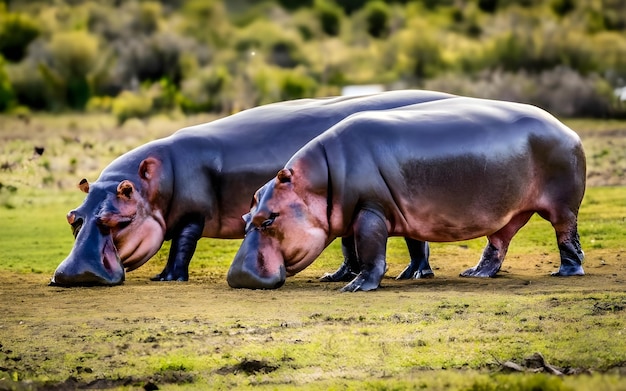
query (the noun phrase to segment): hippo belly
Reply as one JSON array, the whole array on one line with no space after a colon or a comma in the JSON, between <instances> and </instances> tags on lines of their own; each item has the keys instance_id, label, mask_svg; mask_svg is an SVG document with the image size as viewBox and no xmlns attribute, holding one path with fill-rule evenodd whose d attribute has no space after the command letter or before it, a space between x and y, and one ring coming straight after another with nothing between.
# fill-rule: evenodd
<instances>
[{"instance_id":1,"label":"hippo belly","mask_svg":"<svg viewBox=\"0 0 626 391\"><path fill-rule=\"evenodd\" d=\"M576 134L549 114L533 106L470 98L454 98L386 112L365 112L349 117L299 150L272 181L259 190L260 201L248 220L257 228L249 241L246 237L231 267L229 282L237 286L238 274L246 274L243 287L257 287L253 273L263 272L266 281L281 273L279 265L284 264L287 274L294 274L308 266L332 239L339 236L354 237L361 273L343 289L348 291L377 289L386 268L385 257L386 240L389 236L400 235L423 241L449 242L487 236L488 243L478 264L460 275L471 277L492 277L499 271L511 239L535 212L550 222L555 230L561 258L559 276L583 275L583 256L577 232L577 214L585 189L585 157L580 140Z\"/></svg>"}]
</instances>

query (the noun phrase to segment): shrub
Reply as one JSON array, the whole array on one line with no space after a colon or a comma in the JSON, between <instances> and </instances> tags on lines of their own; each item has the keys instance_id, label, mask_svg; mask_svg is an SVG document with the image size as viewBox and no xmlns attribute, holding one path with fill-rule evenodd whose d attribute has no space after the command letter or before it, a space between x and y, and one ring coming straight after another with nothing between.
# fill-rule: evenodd
<instances>
[{"instance_id":1,"label":"shrub","mask_svg":"<svg viewBox=\"0 0 626 391\"><path fill-rule=\"evenodd\" d=\"M115 50L119 53L116 68L116 72L128 86L132 80L145 81L156 81L166 78L178 86L182 77L181 59L184 53L195 52L197 47L196 42L192 39L170 32L164 32L149 36L139 36L124 42L119 41Z\"/></svg>"},{"instance_id":2,"label":"shrub","mask_svg":"<svg viewBox=\"0 0 626 391\"><path fill-rule=\"evenodd\" d=\"M6 111L8 108L12 107L15 103L15 98L12 87L5 68L4 59L0 55L0 112Z\"/></svg>"},{"instance_id":3,"label":"shrub","mask_svg":"<svg viewBox=\"0 0 626 391\"><path fill-rule=\"evenodd\" d=\"M596 76L584 76L567 67L559 67L534 74L523 71L513 73L500 70L490 70L481 72L476 78L470 79L461 75L448 75L425 82L425 88L478 97L530 103L539 106L555 115L570 117L578 116L595 117L604 117L616 109L612 102L612 92L608 85Z\"/></svg>"},{"instance_id":4,"label":"shrub","mask_svg":"<svg viewBox=\"0 0 626 391\"><path fill-rule=\"evenodd\" d=\"M69 32L60 32L53 35L48 47L52 60L51 66L40 64L40 70L43 74L46 81L52 85L55 89L59 88L64 90L64 99L68 106L75 109L83 109L92 94L88 80L88 75L95 66L99 55L97 38L85 31L71 31Z\"/></svg>"},{"instance_id":5,"label":"shrub","mask_svg":"<svg viewBox=\"0 0 626 391\"><path fill-rule=\"evenodd\" d=\"M156 32L159 28L160 19L162 12L162 7L159 2L151 1L147 1L145 2L141 2L139 8L138 16L135 20L136 30L141 32L145 34L152 34Z\"/></svg>"},{"instance_id":6,"label":"shrub","mask_svg":"<svg viewBox=\"0 0 626 391\"><path fill-rule=\"evenodd\" d=\"M553 11L558 15L562 17L563 16L569 13L575 9L575 1L573 0L553 0L549 3Z\"/></svg>"},{"instance_id":7,"label":"shrub","mask_svg":"<svg viewBox=\"0 0 626 391\"><path fill-rule=\"evenodd\" d=\"M54 99L54 91L49 91L49 84L45 81L43 76L39 70L37 65L34 61L26 59L18 64L7 64L6 71L12 87L15 98L18 104L37 110L54 109L60 108L59 103L59 99Z\"/></svg>"},{"instance_id":8,"label":"shrub","mask_svg":"<svg viewBox=\"0 0 626 391\"><path fill-rule=\"evenodd\" d=\"M307 63L307 60L300 50L302 43L297 34L292 31L286 31L276 24L266 20L259 20L240 30L234 39L234 46L245 63L252 52L257 56L261 56L264 61L285 68L292 68L298 65Z\"/></svg>"},{"instance_id":9,"label":"shrub","mask_svg":"<svg viewBox=\"0 0 626 391\"><path fill-rule=\"evenodd\" d=\"M377 0L369 2L365 5L364 11L366 16L367 26L367 31L372 37L381 38L386 37L389 32L391 13L388 6L385 2Z\"/></svg>"},{"instance_id":10,"label":"shrub","mask_svg":"<svg viewBox=\"0 0 626 391\"><path fill-rule=\"evenodd\" d=\"M342 16L342 9L332 0L315 0L314 7L315 12L324 33L330 36L337 36L340 32Z\"/></svg>"},{"instance_id":11,"label":"shrub","mask_svg":"<svg viewBox=\"0 0 626 391\"><path fill-rule=\"evenodd\" d=\"M268 66L253 74L253 81L255 89L259 95L255 104L265 104L279 101L295 99L314 96L317 89L317 83L312 77L306 74L303 68L289 69L284 69Z\"/></svg>"},{"instance_id":12,"label":"shrub","mask_svg":"<svg viewBox=\"0 0 626 391\"><path fill-rule=\"evenodd\" d=\"M435 76L446 68L446 64L443 58L440 46L436 39L422 30L414 27L410 27L400 32L393 37L387 48L389 52L389 60L393 59L394 66L401 77L410 80L421 80Z\"/></svg>"},{"instance_id":13,"label":"shrub","mask_svg":"<svg viewBox=\"0 0 626 391\"><path fill-rule=\"evenodd\" d=\"M114 99L112 103L112 113L116 116L117 120L120 125L130 118L145 118L152 112L152 100L149 96L128 91L124 91Z\"/></svg>"},{"instance_id":14,"label":"shrub","mask_svg":"<svg viewBox=\"0 0 626 391\"><path fill-rule=\"evenodd\" d=\"M220 47L229 46L231 37L233 33L224 1L212 0L192 0L185 1L182 10L182 14L184 18L183 31L185 34L194 38L200 42L209 43L215 46Z\"/></svg>"},{"instance_id":15,"label":"shrub","mask_svg":"<svg viewBox=\"0 0 626 391\"><path fill-rule=\"evenodd\" d=\"M40 33L37 23L27 16L22 14L14 13L9 13L4 15L0 14L0 55L4 56L6 60L16 62L21 61L25 55L28 46Z\"/></svg>"},{"instance_id":16,"label":"shrub","mask_svg":"<svg viewBox=\"0 0 626 391\"><path fill-rule=\"evenodd\" d=\"M225 110L228 105L226 98L227 91L232 90L232 77L225 66L218 66L216 67L209 67L202 69L197 73L189 78L184 80L181 85L181 107L183 111L192 113L216 111L220 112Z\"/></svg>"}]
</instances>

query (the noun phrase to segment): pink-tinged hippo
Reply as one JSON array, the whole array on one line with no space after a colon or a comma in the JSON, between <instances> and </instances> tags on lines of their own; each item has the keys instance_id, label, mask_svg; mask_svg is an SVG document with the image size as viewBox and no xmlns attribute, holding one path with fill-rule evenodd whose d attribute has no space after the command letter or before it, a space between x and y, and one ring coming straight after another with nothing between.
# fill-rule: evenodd
<instances>
[{"instance_id":1,"label":"pink-tinged hippo","mask_svg":"<svg viewBox=\"0 0 626 391\"><path fill-rule=\"evenodd\" d=\"M256 192L250 213L246 216L247 234L229 270L227 283L234 288L277 288L283 284L286 276L294 275L312 263L335 237L353 237L361 271L342 291L372 290L378 287L386 267L386 244L388 236L403 236L430 242L450 242L486 236L488 243L477 265L460 274L469 277L493 277L500 269L512 237L536 212L550 222L555 230L561 261L557 276L583 275L583 255L577 230L577 215L585 188L585 157L579 137L555 118L537 107L515 103L460 97L388 111L358 113L344 120L300 149L277 175Z\"/></svg>"},{"instance_id":2,"label":"pink-tinged hippo","mask_svg":"<svg viewBox=\"0 0 626 391\"><path fill-rule=\"evenodd\" d=\"M243 214L249 211L251 197L255 190L272 177L297 150L313 138L348 116L359 111L390 109L413 104L454 97L448 94L430 91L406 90L355 97L339 97L324 99L305 99L262 106L205 124L183 129L168 137L145 144L119 157L104 169L97 181L91 184L83 180L80 186L87 195L82 205L68 213L67 218L77 239L69 255L57 268L51 284L67 286L100 284L115 285L124 282L126 272L138 268L158 251L165 240L172 240L166 267L154 280L188 280L188 267L200 237L225 238L242 238L244 234ZM408 238L407 243L414 257L404 275L433 275L427 260L428 245ZM327 276L327 280L342 280L351 274L348 247L345 265L334 274Z\"/></svg>"}]
</instances>

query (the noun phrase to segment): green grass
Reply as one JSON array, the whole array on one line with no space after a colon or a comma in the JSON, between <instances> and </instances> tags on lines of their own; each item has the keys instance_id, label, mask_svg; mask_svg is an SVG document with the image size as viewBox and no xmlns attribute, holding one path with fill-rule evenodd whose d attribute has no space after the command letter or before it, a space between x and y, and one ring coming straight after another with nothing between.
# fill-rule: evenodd
<instances>
[{"instance_id":1,"label":"green grass","mask_svg":"<svg viewBox=\"0 0 626 391\"><path fill-rule=\"evenodd\" d=\"M283 389L391 390L412 389L457 390L567 390L586 389L619 390L625 388L626 337L624 271L622 264L626 187L589 188L580 215L580 227L587 258L585 265L588 275L581 278L551 278L546 275L559 264L552 228L542 219L533 219L517 236L499 279L462 279L457 272L477 261L485 239L456 243L433 244L431 261L437 275L433 280L397 282L391 278L405 266L407 256L402 239L394 238L389 242L389 272L378 292L342 294L337 291L341 284L321 284L316 277L337 267L341 258L338 242L330 246L316 263L275 291L232 290L225 285L225 275L240 240L201 239L191 267L190 283L152 283L147 278L164 266L168 245L145 266L129 274L125 285L111 288L50 288L45 285L56 266L69 252L73 239L64 217L66 211L79 204L83 196L80 192L44 191L16 192L15 208L0 208L0 298L5 314L0 325L0 381L18 380L59 383L71 377L86 383L99 380L119 388L139 386L149 381L158 384L160 389L234 388ZM541 352L552 365L582 373L561 378L542 373L506 374L500 365L508 360L521 365L534 352Z\"/></svg>"},{"instance_id":2,"label":"green grass","mask_svg":"<svg viewBox=\"0 0 626 391\"><path fill-rule=\"evenodd\" d=\"M148 280L165 266L169 242L146 265L128 275L124 286L62 289L46 286L54 270L70 251L74 240L64 215L83 201L85 195L73 186L83 175L94 181L104 166L121 153L149 139L160 137L197 120L152 119L146 122L132 121L119 128L100 116L33 116L30 125L10 117L0 135L0 167L0 195L0 389L60 384L73 389L99 380L101 386L136 390L151 381L161 389L239 389L249 387L264 390L309 389L350 390L580 390L626 390L626 284L625 244L626 182L610 172L623 163L624 121L566 121L583 136L593 183L620 185L588 187L579 215L579 227L587 276L579 278L552 278L547 275L558 268L558 252L552 227L537 215L515 236L498 279L463 279L457 273L477 263L486 239L431 244L431 262L436 274L435 279L399 282L393 279L405 266L409 257L402 238L390 238L387 252L389 269L379 291L344 295L337 291L341 284L318 283L318 276L337 268L342 257L338 240L332 244L315 263L275 291L232 290L226 285L225 275L241 240L201 239L191 265L189 283L155 283ZM509 360L523 366L525 358L540 351L551 365L582 371L562 378L541 373L505 373L501 364ZM47 148L43 157L32 159L32 146L40 143Z\"/></svg>"}]
</instances>

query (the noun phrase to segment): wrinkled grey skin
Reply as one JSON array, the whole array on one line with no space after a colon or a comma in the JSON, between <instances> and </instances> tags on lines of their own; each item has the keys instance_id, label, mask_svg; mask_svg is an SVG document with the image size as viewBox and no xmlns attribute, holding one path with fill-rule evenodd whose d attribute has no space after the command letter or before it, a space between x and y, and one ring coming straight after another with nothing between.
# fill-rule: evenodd
<instances>
[{"instance_id":1,"label":"wrinkled grey skin","mask_svg":"<svg viewBox=\"0 0 626 391\"><path fill-rule=\"evenodd\" d=\"M448 94L428 91L409 90L388 92L365 96L298 100L262 106L205 124L182 129L171 136L145 144L119 157L106 167L95 183L81 182L81 189L89 194L81 205L67 214L76 238L71 254L56 268L51 284L66 286L103 284L114 285L124 282L125 273L142 265L157 252L165 240L171 240L171 247L166 268L153 279L165 281L188 279L188 267L200 237L225 238L242 238L244 234L243 214L249 211L251 194L279 170L293 153L313 138L348 116L359 111L389 109L417 103L454 97ZM413 259L404 275L411 277L428 276L432 273L427 260L428 244L408 240ZM326 276L327 281L345 279L353 273L346 258L345 265L334 274Z\"/></svg>"},{"instance_id":2,"label":"wrinkled grey skin","mask_svg":"<svg viewBox=\"0 0 626 391\"><path fill-rule=\"evenodd\" d=\"M237 288L278 288L284 283L285 277L297 273L314 261L335 237L351 237L354 241L360 273L344 287L343 291L372 290L378 287L386 268L386 244L388 236L403 236L427 242L450 242L486 236L488 243L477 265L460 274L467 277L493 277L499 271L511 239L535 212L551 223L555 231L561 260L558 276L583 275L583 255L577 229L577 215L585 188L585 157L580 139L575 133L546 112L536 107L514 103L459 97L388 111L358 113L346 119L310 142L293 156L277 176L257 191L250 213L246 216L247 234L229 270L228 284Z\"/></svg>"}]
</instances>

